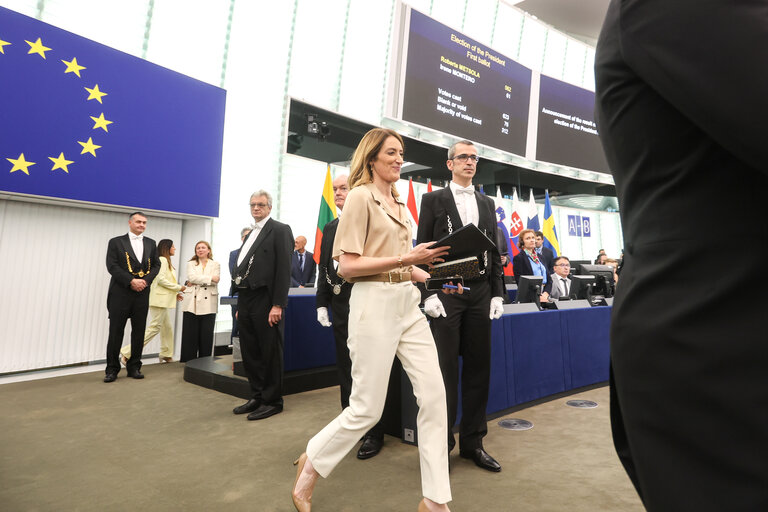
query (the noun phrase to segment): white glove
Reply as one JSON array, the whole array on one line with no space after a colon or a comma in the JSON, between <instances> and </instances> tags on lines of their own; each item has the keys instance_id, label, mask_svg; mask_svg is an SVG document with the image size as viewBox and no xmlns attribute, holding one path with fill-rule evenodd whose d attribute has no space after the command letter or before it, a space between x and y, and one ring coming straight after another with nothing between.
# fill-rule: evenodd
<instances>
[{"instance_id":1,"label":"white glove","mask_svg":"<svg viewBox=\"0 0 768 512\"><path fill-rule=\"evenodd\" d=\"M330 327L332 324L329 319L327 307L318 307L317 310L317 321L324 327Z\"/></svg>"},{"instance_id":2,"label":"white glove","mask_svg":"<svg viewBox=\"0 0 768 512\"><path fill-rule=\"evenodd\" d=\"M424 309L425 313L431 317L436 318L440 316L446 317L446 313L444 307L437 294L433 294L426 299L424 303Z\"/></svg>"},{"instance_id":3,"label":"white glove","mask_svg":"<svg viewBox=\"0 0 768 512\"><path fill-rule=\"evenodd\" d=\"M493 319L498 319L502 316L503 312L503 301L502 297L492 297L490 304L490 319L495 320Z\"/></svg>"}]
</instances>

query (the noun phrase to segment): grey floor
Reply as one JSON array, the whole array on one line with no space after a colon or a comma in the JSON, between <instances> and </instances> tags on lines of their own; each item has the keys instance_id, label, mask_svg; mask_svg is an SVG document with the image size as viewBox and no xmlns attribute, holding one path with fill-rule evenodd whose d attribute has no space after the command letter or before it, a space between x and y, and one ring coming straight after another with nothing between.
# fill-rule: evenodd
<instances>
[{"instance_id":1,"label":"grey floor","mask_svg":"<svg viewBox=\"0 0 768 512\"><path fill-rule=\"evenodd\" d=\"M338 413L338 389L332 388L286 396L284 413L263 421L251 422L230 412L242 400L184 382L182 363L144 366L145 380L127 379L123 370L115 383L103 384L99 372L0 385L0 511L42 511L143 510L156 511L291 511L290 491L295 473L291 461L303 451L308 439ZM637 511L644 510L612 449L607 388L600 388L505 415L534 422L533 430L508 432L496 424L501 418L490 422L485 447L503 465L503 472L492 475L453 453L451 479L454 501L450 504L452 511ZM373 459L359 462L351 451L329 478L319 482L313 498L314 511L414 511L421 497L417 449L387 436L383 452ZM571 398L592 399L600 404L595 409L575 409L564 405Z\"/></svg>"}]
</instances>

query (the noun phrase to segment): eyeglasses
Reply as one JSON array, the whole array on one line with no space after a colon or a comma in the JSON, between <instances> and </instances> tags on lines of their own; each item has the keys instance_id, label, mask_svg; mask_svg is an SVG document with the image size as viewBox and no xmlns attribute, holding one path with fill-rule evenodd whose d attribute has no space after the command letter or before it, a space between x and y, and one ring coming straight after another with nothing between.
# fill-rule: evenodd
<instances>
[{"instance_id":1,"label":"eyeglasses","mask_svg":"<svg viewBox=\"0 0 768 512\"><path fill-rule=\"evenodd\" d=\"M261 208L265 208L269 206L267 203L250 203L250 207L253 208L257 207Z\"/></svg>"},{"instance_id":2,"label":"eyeglasses","mask_svg":"<svg viewBox=\"0 0 768 512\"><path fill-rule=\"evenodd\" d=\"M567 267L570 268L570 264L556 264L555 266L563 267Z\"/></svg>"},{"instance_id":3,"label":"eyeglasses","mask_svg":"<svg viewBox=\"0 0 768 512\"><path fill-rule=\"evenodd\" d=\"M473 161L473 162L477 163L480 159L478 155L474 155L462 154L454 157L453 159L456 160L463 162L467 161L468 159Z\"/></svg>"}]
</instances>

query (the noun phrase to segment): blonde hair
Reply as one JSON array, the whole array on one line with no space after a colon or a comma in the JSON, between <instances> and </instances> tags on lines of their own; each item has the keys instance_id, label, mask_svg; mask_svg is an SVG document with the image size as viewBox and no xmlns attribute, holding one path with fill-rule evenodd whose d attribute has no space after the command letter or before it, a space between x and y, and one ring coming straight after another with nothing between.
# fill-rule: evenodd
<instances>
[{"instance_id":1,"label":"blonde hair","mask_svg":"<svg viewBox=\"0 0 768 512\"><path fill-rule=\"evenodd\" d=\"M377 156L387 138L391 136L396 138L404 149L404 143L402 137L396 132L390 129L378 128L374 128L365 134L358 145L351 159L350 172L348 180L348 186L350 190L358 186L367 184L373 182L373 172L371 167L371 163ZM392 193L395 198L400 197L394 183L391 186Z\"/></svg>"},{"instance_id":2,"label":"blonde hair","mask_svg":"<svg viewBox=\"0 0 768 512\"><path fill-rule=\"evenodd\" d=\"M209 260L213 260L213 258L211 246L207 241L201 240L195 244L195 252L194 256L188 261L195 261L196 265L200 265L199 258L196 253L196 249L198 245L203 244L207 245L208 251L208 258Z\"/></svg>"}]
</instances>

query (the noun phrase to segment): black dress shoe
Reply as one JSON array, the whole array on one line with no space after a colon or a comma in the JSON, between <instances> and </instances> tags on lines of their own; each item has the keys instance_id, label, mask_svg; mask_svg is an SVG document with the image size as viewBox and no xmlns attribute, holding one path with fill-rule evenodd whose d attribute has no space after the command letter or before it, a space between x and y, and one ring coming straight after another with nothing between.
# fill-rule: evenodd
<instances>
[{"instance_id":1,"label":"black dress shoe","mask_svg":"<svg viewBox=\"0 0 768 512\"><path fill-rule=\"evenodd\" d=\"M500 472L501 468L500 464L482 448L479 448L464 452L460 452L461 457L473 460L477 466L483 469L494 472Z\"/></svg>"},{"instance_id":2,"label":"black dress shoe","mask_svg":"<svg viewBox=\"0 0 768 512\"><path fill-rule=\"evenodd\" d=\"M250 399L245 403L241 405L234 408L233 411L234 414L241 414L250 413L258 409L260 405L260 401L255 399Z\"/></svg>"},{"instance_id":3,"label":"black dress shoe","mask_svg":"<svg viewBox=\"0 0 768 512\"><path fill-rule=\"evenodd\" d=\"M103 382L107 383L114 382L117 378L117 374L115 373L107 373L104 378L103 381Z\"/></svg>"},{"instance_id":4,"label":"black dress shoe","mask_svg":"<svg viewBox=\"0 0 768 512\"><path fill-rule=\"evenodd\" d=\"M128 373L128 377L135 379L143 379L144 377L144 375L139 371L141 370L136 370L132 372L130 372Z\"/></svg>"},{"instance_id":5,"label":"black dress shoe","mask_svg":"<svg viewBox=\"0 0 768 512\"><path fill-rule=\"evenodd\" d=\"M371 458L377 455L381 451L383 444L383 437L365 436L361 445L357 453L357 458L363 460Z\"/></svg>"},{"instance_id":6,"label":"black dress shoe","mask_svg":"<svg viewBox=\"0 0 768 512\"><path fill-rule=\"evenodd\" d=\"M282 412L284 406L280 405L262 405L247 416L247 420L258 420L265 419L272 416Z\"/></svg>"}]
</instances>

